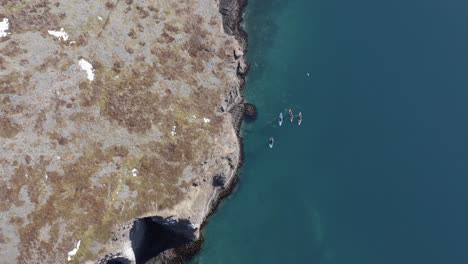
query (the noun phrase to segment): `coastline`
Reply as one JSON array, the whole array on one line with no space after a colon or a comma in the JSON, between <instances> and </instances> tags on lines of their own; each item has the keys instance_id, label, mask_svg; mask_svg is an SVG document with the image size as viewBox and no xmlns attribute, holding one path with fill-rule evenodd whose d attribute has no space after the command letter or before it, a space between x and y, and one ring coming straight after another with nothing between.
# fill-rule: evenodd
<instances>
[{"instance_id":1,"label":"coastline","mask_svg":"<svg viewBox=\"0 0 468 264\"><path fill-rule=\"evenodd\" d=\"M243 142L241 134L241 128L243 120L245 117L245 103L242 93L244 88L246 76L248 75L249 66L245 60L240 60L237 70L237 76L240 82L239 90L235 92L237 97L227 110L231 114L233 127L236 132L239 147L238 156L238 161L233 172L227 180L226 184L218 192L214 192L207 204L205 218L199 229L199 238L193 241L176 248L166 250L145 263L149 264L156 263L178 264L190 259L200 251L204 241L203 230L204 226L208 223L209 219L216 211L220 203L231 194L239 180L238 175L239 170L242 166L244 157L243 152ZM246 54L248 43L248 35L244 28L244 15L247 4L247 0L220 0L220 7L219 11L223 18L223 27L226 34L234 36L239 43L243 53Z\"/></svg>"}]
</instances>

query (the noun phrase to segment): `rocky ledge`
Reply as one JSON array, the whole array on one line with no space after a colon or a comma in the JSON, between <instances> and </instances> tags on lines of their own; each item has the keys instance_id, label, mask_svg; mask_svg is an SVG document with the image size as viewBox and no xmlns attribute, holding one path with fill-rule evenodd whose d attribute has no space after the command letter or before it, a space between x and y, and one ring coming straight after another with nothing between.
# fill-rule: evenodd
<instances>
[{"instance_id":1,"label":"rocky ledge","mask_svg":"<svg viewBox=\"0 0 468 264\"><path fill-rule=\"evenodd\" d=\"M236 179L235 174L241 160L241 144L238 133L243 112L242 87L248 67L244 60L246 37L240 26L244 1L229 0L165 1L161 0L57 1L40 0L36 1L0 0L0 255L4 263L119 263L178 262L195 251L202 241L200 229L221 198L228 194Z\"/></svg>"}]
</instances>

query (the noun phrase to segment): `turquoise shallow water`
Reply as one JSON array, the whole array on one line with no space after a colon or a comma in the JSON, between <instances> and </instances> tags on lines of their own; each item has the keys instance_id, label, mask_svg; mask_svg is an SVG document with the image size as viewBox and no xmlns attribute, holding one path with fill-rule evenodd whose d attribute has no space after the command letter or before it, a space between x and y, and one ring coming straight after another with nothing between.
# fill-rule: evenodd
<instances>
[{"instance_id":1,"label":"turquoise shallow water","mask_svg":"<svg viewBox=\"0 0 468 264\"><path fill-rule=\"evenodd\" d=\"M257 105L260 114L256 122L244 124L245 162L236 191L222 204L205 229L206 241L200 253L191 263L354 263L358 264L423 263L427 264L468 263L468 137L468 2L459 0L397 0L391 1L349 0L250 0L246 17L249 36L248 58L252 66L246 86L246 97ZM285 121L280 129L274 122L274 117L289 107L304 113L304 122L300 128ZM272 135L276 140L273 150L268 148L267 140Z\"/></svg>"}]
</instances>

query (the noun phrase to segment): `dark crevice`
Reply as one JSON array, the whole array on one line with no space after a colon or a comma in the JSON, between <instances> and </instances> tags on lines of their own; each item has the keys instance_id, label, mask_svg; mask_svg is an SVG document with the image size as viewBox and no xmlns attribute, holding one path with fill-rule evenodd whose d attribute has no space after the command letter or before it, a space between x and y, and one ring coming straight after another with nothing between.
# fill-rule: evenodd
<instances>
[{"instance_id":1,"label":"dark crevice","mask_svg":"<svg viewBox=\"0 0 468 264\"><path fill-rule=\"evenodd\" d=\"M221 175L217 175L213 177L212 185L215 187L223 187L225 184L225 177L224 177Z\"/></svg>"},{"instance_id":2,"label":"dark crevice","mask_svg":"<svg viewBox=\"0 0 468 264\"><path fill-rule=\"evenodd\" d=\"M156 217L149 217L136 220L130 231L130 239L132 243L132 248L135 254L136 264L145 263L152 258L158 255L167 249L176 248L193 241L196 239L195 234L196 230L187 219L176 220L171 218Z\"/></svg>"},{"instance_id":3,"label":"dark crevice","mask_svg":"<svg viewBox=\"0 0 468 264\"><path fill-rule=\"evenodd\" d=\"M111 259L106 262L106 264L131 264L131 262L127 259L122 257L118 257L118 258Z\"/></svg>"}]
</instances>

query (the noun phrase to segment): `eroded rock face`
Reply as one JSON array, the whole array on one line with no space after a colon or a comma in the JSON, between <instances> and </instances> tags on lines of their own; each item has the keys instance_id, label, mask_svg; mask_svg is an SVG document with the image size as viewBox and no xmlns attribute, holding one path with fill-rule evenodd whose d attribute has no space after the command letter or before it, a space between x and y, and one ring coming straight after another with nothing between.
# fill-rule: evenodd
<instances>
[{"instance_id":1,"label":"eroded rock face","mask_svg":"<svg viewBox=\"0 0 468 264\"><path fill-rule=\"evenodd\" d=\"M135 261L128 233L133 219L151 216L189 220L196 236L219 187L212 184L214 175L224 175L227 185L239 163L239 144L229 111L241 101L239 73L239 65L245 65L242 49L235 37L225 33L218 3L210 0L176 1L133 1L129 0L101 1L34 1L0 0L0 21L8 20L8 32L0 38L0 255L5 263L80 263L93 262L106 255Z\"/></svg>"}]
</instances>

